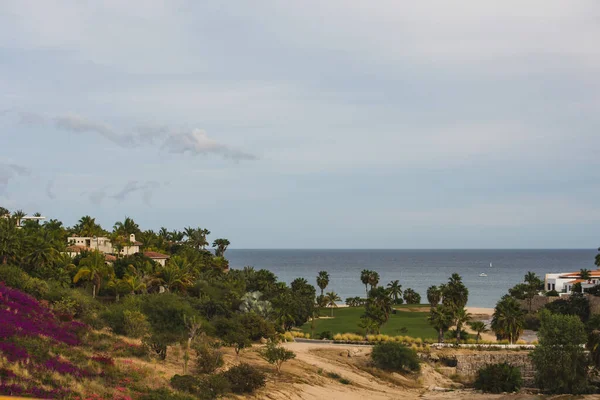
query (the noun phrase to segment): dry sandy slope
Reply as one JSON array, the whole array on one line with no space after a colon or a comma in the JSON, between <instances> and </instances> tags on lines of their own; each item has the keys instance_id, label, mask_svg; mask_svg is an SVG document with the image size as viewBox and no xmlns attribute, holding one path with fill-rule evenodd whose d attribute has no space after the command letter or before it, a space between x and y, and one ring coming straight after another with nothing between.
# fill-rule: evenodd
<instances>
[{"instance_id":1,"label":"dry sandy slope","mask_svg":"<svg viewBox=\"0 0 600 400\"><path fill-rule=\"evenodd\" d=\"M508 394L496 395L484 394L466 389L443 392L432 390L433 387L451 387L453 383L448 379L435 371L430 365L423 364L420 376L406 377L394 374L393 383L374 376L359 367L367 364L370 348L361 346L302 343L288 343L283 345L297 354L296 359L284 364L282 374L269 380L266 387L249 398L279 400L357 400L418 399L445 400L456 399L477 400L492 399L531 400L544 398L549 399L564 400L569 397L560 396L554 397L546 397L528 394ZM334 372L351 381L351 385L344 385L337 381L326 376L327 372ZM249 352L242 357L253 363L262 364ZM577 398L600 399L600 396L586 396ZM342 355L349 350L354 356Z\"/></svg>"}]
</instances>

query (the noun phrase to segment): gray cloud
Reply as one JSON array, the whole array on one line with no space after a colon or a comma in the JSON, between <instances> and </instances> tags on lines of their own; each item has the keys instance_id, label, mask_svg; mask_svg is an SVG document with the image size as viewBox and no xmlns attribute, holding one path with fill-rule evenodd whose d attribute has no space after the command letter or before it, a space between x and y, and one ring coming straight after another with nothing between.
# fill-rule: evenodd
<instances>
[{"instance_id":1,"label":"gray cloud","mask_svg":"<svg viewBox=\"0 0 600 400\"><path fill-rule=\"evenodd\" d=\"M31 170L29 168L15 164L7 163L0 163L0 195L5 194L10 181L18 177L28 176L31 174Z\"/></svg>"},{"instance_id":2,"label":"gray cloud","mask_svg":"<svg viewBox=\"0 0 600 400\"><path fill-rule=\"evenodd\" d=\"M147 181L143 182L135 181L129 181L123 188L111 197L119 201L123 201L132 194L139 192L142 194L142 198L144 202L148 205L150 205L151 200L156 189L160 188L160 183L155 181Z\"/></svg>"},{"instance_id":3,"label":"gray cloud","mask_svg":"<svg viewBox=\"0 0 600 400\"><path fill-rule=\"evenodd\" d=\"M52 199L52 200L56 198L56 196L54 190L54 185L55 181L54 180L50 180L47 184L46 189L46 193L48 197L48 198Z\"/></svg>"},{"instance_id":4,"label":"gray cloud","mask_svg":"<svg viewBox=\"0 0 600 400\"><path fill-rule=\"evenodd\" d=\"M225 158L232 159L237 161L244 160L256 160L257 156L240 151L219 143L213 139L209 138L205 131L199 129L195 129L191 132L187 133L171 133L166 139L162 148L171 153L180 153L178 154L189 153L195 155L218 154Z\"/></svg>"},{"instance_id":5,"label":"gray cloud","mask_svg":"<svg viewBox=\"0 0 600 400\"><path fill-rule=\"evenodd\" d=\"M120 146L131 145L134 141L133 135L118 133L109 126L102 123L92 121L84 117L73 114L54 117L55 126L60 129L78 133L84 133L89 132L98 134Z\"/></svg>"},{"instance_id":6,"label":"gray cloud","mask_svg":"<svg viewBox=\"0 0 600 400\"><path fill-rule=\"evenodd\" d=\"M177 154L189 153L193 155L208 155L212 154L236 161L249 160L257 160L256 156L236 149L210 138L203 129L195 129L190 132L175 131L165 126L152 126L138 127L134 133L122 133L103 123L91 120L85 117L74 114L67 114L55 116L48 118L41 114L29 112L19 112L20 123L31 125L46 125L50 120L57 129L77 133L90 133L97 134L118 145L124 147L154 145L162 142L160 149Z\"/></svg>"}]
</instances>

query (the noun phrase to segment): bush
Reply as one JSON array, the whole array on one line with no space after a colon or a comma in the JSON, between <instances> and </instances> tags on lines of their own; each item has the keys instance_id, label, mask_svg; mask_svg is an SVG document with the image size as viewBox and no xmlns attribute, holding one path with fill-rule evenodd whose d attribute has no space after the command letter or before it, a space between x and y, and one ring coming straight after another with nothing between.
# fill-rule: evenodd
<instances>
[{"instance_id":1,"label":"bush","mask_svg":"<svg viewBox=\"0 0 600 400\"><path fill-rule=\"evenodd\" d=\"M325 340L333 340L333 333L330 331L324 331L320 333L319 332L318 336L320 339Z\"/></svg>"},{"instance_id":2,"label":"bush","mask_svg":"<svg viewBox=\"0 0 600 400\"><path fill-rule=\"evenodd\" d=\"M190 396L182 394L172 392L165 387L163 387L156 389L147 389L147 393L140 395L139 400L194 400L197 398L194 396Z\"/></svg>"},{"instance_id":3,"label":"bush","mask_svg":"<svg viewBox=\"0 0 600 400\"><path fill-rule=\"evenodd\" d=\"M415 351L397 342L383 342L373 348L371 357L375 366L384 370L399 371L420 371L420 366L418 357Z\"/></svg>"},{"instance_id":4,"label":"bush","mask_svg":"<svg viewBox=\"0 0 600 400\"><path fill-rule=\"evenodd\" d=\"M223 396L231 391L231 385L228 379L222 374L215 374L199 380L199 389L196 395L198 395L200 399L204 399L209 400L218 398Z\"/></svg>"},{"instance_id":5,"label":"bush","mask_svg":"<svg viewBox=\"0 0 600 400\"><path fill-rule=\"evenodd\" d=\"M251 393L255 390L265 385L265 374L253 367L247 364L240 364L239 366L235 366L231 368L222 375L229 381L231 387L231 391L237 394L247 393Z\"/></svg>"},{"instance_id":6,"label":"bush","mask_svg":"<svg viewBox=\"0 0 600 400\"><path fill-rule=\"evenodd\" d=\"M295 353L277 345L274 341L270 341L266 346L260 353L263 358L270 363L275 365L278 373L280 372L283 363L296 357Z\"/></svg>"},{"instance_id":7,"label":"bush","mask_svg":"<svg viewBox=\"0 0 600 400\"><path fill-rule=\"evenodd\" d=\"M524 325L524 329L530 329L528 330L538 331L540 327L540 320L538 316L534 314L526 314L525 316Z\"/></svg>"},{"instance_id":8,"label":"bush","mask_svg":"<svg viewBox=\"0 0 600 400\"><path fill-rule=\"evenodd\" d=\"M220 350L212 347L205 343L201 343L193 346L197 354L197 360L196 362L197 368L200 373L207 374L213 373L213 372L224 364L223 356Z\"/></svg>"},{"instance_id":9,"label":"bush","mask_svg":"<svg viewBox=\"0 0 600 400\"><path fill-rule=\"evenodd\" d=\"M126 335L133 338L139 338L145 336L150 330L150 326L147 320L146 316L139 311L131 310L123 310L123 328Z\"/></svg>"},{"instance_id":10,"label":"bush","mask_svg":"<svg viewBox=\"0 0 600 400\"><path fill-rule=\"evenodd\" d=\"M521 370L518 368L505 363L489 365L479 370L477 377L474 383L475 388L484 392L493 393L514 392L519 390L522 384Z\"/></svg>"},{"instance_id":11,"label":"bush","mask_svg":"<svg viewBox=\"0 0 600 400\"><path fill-rule=\"evenodd\" d=\"M555 290L549 290L551 291L547 291L545 294L546 297L559 297L559 293Z\"/></svg>"},{"instance_id":12,"label":"bush","mask_svg":"<svg viewBox=\"0 0 600 400\"><path fill-rule=\"evenodd\" d=\"M170 381L171 386L175 389L181 391L193 394L198 393L200 385L199 381L196 377L189 375L174 375Z\"/></svg>"}]
</instances>

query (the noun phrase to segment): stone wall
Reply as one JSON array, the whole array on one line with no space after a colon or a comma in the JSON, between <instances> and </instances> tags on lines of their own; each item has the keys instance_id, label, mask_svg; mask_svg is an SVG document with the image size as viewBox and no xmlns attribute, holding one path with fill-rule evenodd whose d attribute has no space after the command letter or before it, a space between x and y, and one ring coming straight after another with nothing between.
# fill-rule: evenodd
<instances>
[{"instance_id":1,"label":"stone wall","mask_svg":"<svg viewBox=\"0 0 600 400\"><path fill-rule=\"evenodd\" d=\"M487 365L501 363L505 362L513 366L520 368L523 379L525 385L529 386L533 385L535 370L529 356L530 352L526 351L516 351L512 352L496 351L480 351L476 353L466 354L456 354L456 373L465 377L475 379L479 370Z\"/></svg>"},{"instance_id":2,"label":"stone wall","mask_svg":"<svg viewBox=\"0 0 600 400\"><path fill-rule=\"evenodd\" d=\"M556 300L561 299L568 300L569 296L553 297L539 296L535 296L532 300L532 312L537 312L547 304ZM590 304L590 311L592 315L600 314L600 297L587 294L584 294L588 300ZM529 306L527 300L517 300L521 305L522 309L527 310Z\"/></svg>"}]
</instances>

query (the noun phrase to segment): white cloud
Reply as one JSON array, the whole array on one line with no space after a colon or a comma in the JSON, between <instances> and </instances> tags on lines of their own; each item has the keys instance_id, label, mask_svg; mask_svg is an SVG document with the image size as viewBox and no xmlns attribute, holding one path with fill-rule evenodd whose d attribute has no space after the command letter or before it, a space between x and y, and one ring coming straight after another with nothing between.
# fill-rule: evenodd
<instances>
[{"instance_id":1,"label":"white cloud","mask_svg":"<svg viewBox=\"0 0 600 400\"><path fill-rule=\"evenodd\" d=\"M171 133L166 139L163 145L164 149L171 153L189 153L195 155L217 154L227 158L232 159L237 161L242 160L253 160L257 159L254 155L248 154L219 143L213 139L208 137L207 133L200 129L195 129L191 132L185 133Z\"/></svg>"}]
</instances>

